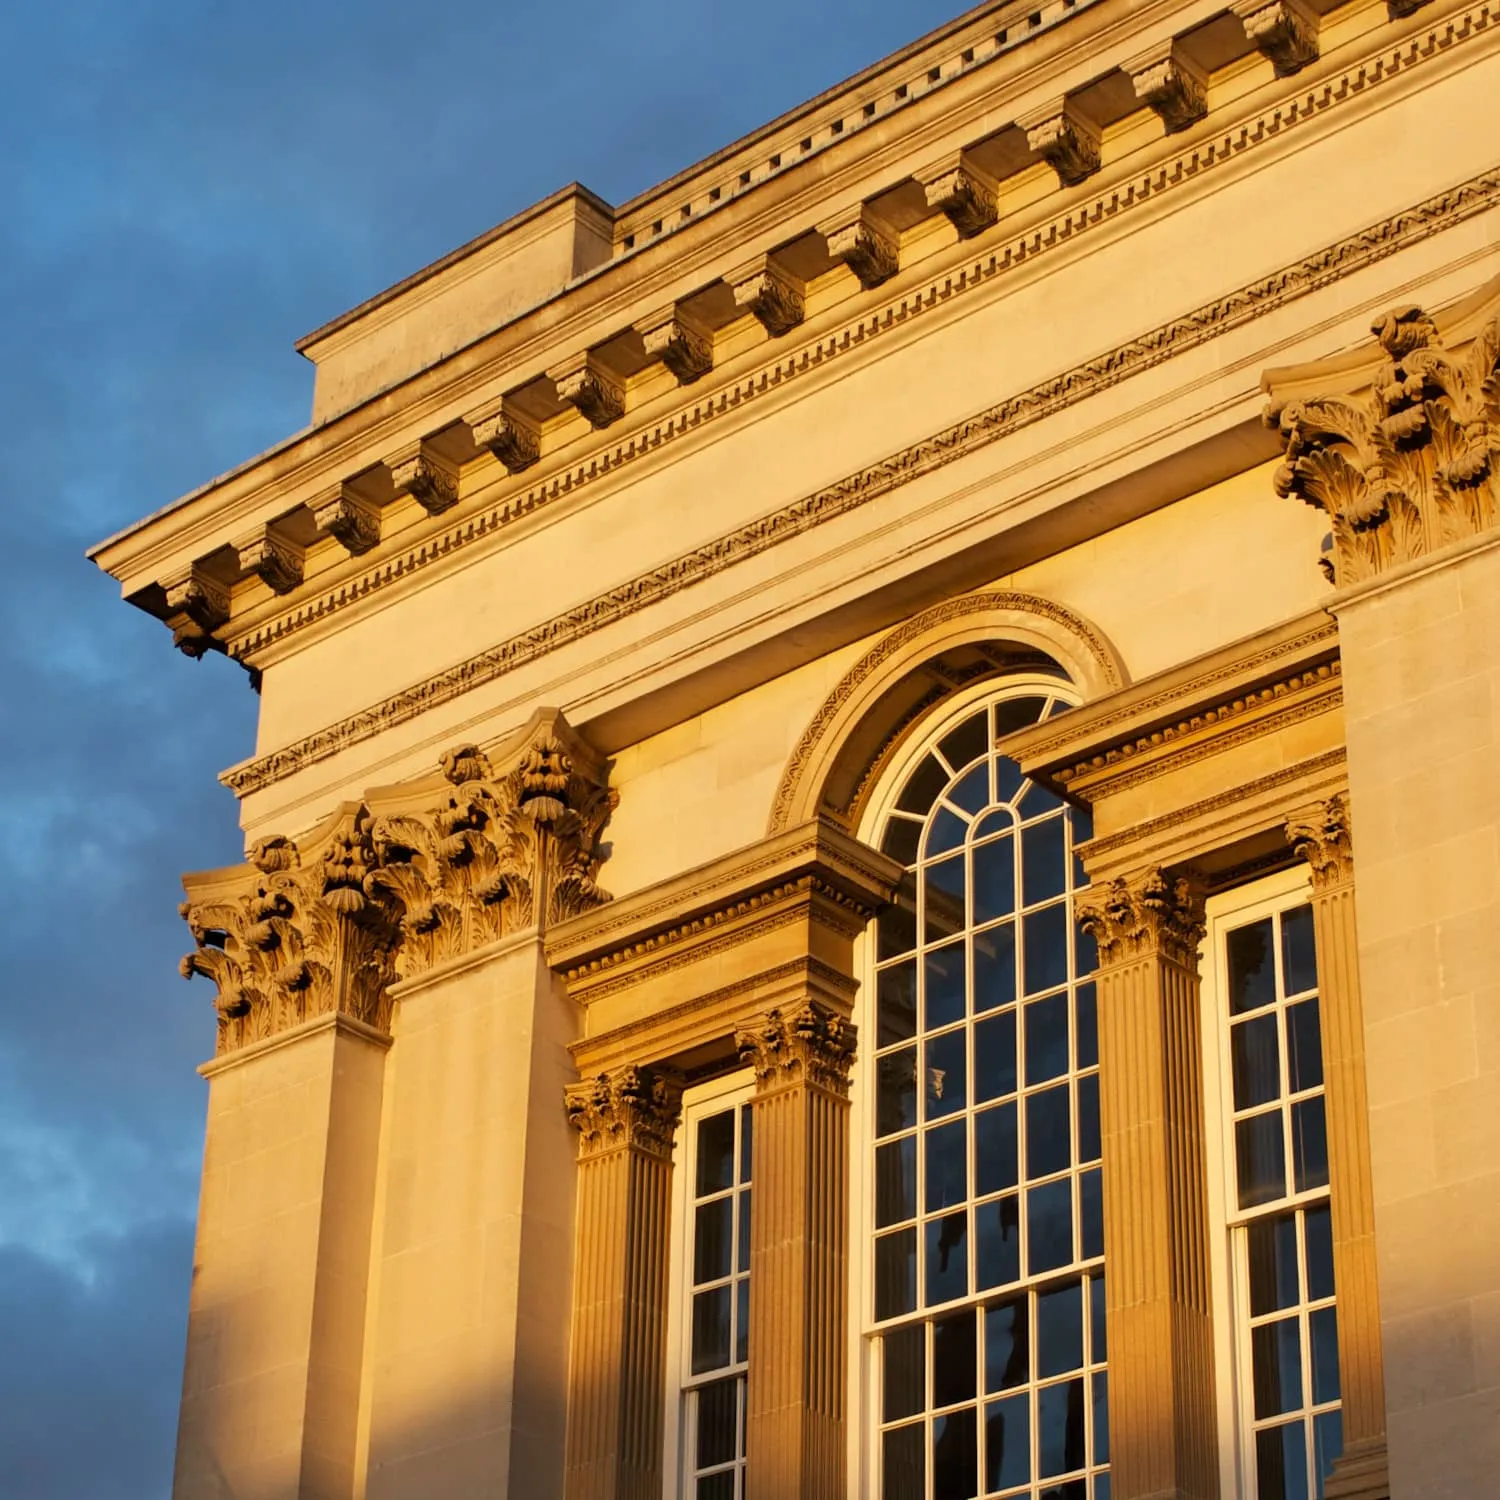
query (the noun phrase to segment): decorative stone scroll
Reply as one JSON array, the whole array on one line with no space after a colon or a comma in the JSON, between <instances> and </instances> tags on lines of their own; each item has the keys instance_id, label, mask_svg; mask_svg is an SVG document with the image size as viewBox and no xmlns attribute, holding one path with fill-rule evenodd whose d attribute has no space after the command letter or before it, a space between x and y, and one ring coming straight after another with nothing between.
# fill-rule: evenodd
<instances>
[{"instance_id":1,"label":"decorative stone scroll","mask_svg":"<svg viewBox=\"0 0 1500 1500\"><path fill-rule=\"evenodd\" d=\"M1188 968L1195 965L1197 948L1204 934L1202 893L1194 881L1185 876L1169 876L1157 868L1132 876L1124 876L1081 893L1076 904L1079 923L1098 945L1101 968L1148 954L1161 954Z\"/></svg>"},{"instance_id":2,"label":"decorative stone scroll","mask_svg":"<svg viewBox=\"0 0 1500 1500\"><path fill-rule=\"evenodd\" d=\"M1321 559L1324 572L1339 586L1354 585L1452 543L1494 528L1500 503L1495 470L1500 466L1500 319L1484 324L1461 358L1449 354L1432 320L1417 306L1402 306L1377 319L1371 329L1387 356L1363 398L1329 395L1272 404L1266 421L1282 435L1287 459L1274 478L1277 492L1325 510L1332 525L1332 554Z\"/></svg>"},{"instance_id":3,"label":"decorative stone scroll","mask_svg":"<svg viewBox=\"0 0 1500 1500\"><path fill-rule=\"evenodd\" d=\"M181 908L198 946L181 964L185 977L200 974L216 982L220 1055L324 1013L341 1012L382 1030L389 1022L388 985L531 926L544 928L609 900L596 881L603 856L599 840L615 802L602 761L556 712L541 711L506 755L508 769L498 769L471 744L443 753L441 774L425 781L376 791L299 845L282 836L258 841L246 866L185 878L189 898Z\"/></svg>"}]
</instances>

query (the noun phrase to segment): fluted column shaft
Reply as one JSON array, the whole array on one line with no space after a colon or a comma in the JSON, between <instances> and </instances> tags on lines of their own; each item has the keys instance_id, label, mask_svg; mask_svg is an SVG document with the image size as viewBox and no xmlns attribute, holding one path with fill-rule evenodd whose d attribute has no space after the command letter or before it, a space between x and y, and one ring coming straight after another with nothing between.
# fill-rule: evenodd
<instances>
[{"instance_id":1,"label":"fluted column shaft","mask_svg":"<svg viewBox=\"0 0 1500 1500\"><path fill-rule=\"evenodd\" d=\"M1335 1282L1338 1310L1340 1383L1343 1407L1344 1453L1326 1490L1330 1500L1371 1500L1389 1493L1386 1453L1386 1417L1365 1063L1364 1023L1359 974L1352 849L1346 799L1337 797L1288 820L1286 836L1310 866L1322 1036Z\"/></svg>"},{"instance_id":2,"label":"fluted column shaft","mask_svg":"<svg viewBox=\"0 0 1500 1500\"><path fill-rule=\"evenodd\" d=\"M670 1232L672 1140L679 1113L678 1093L664 1080L632 1067L568 1089L567 1112L580 1134L572 1353L569 1378L565 1493L569 1500L660 1500L662 1468L668 1249Z\"/></svg>"},{"instance_id":3,"label":"fluted column shaft","mask_svg":"<svg viewBox=\"0 0 1500 1500\"><path fill-rule=\"evenodd\" d=\"M1079 918L1099 943L1099 1038L1112 1484L1114 1500L1212 1500L1218 1493L1212 1328L1209 1293L1207 1199L1204 1157L1200 986L1196 949L1202 933L1201 902L1189 883L1152 870L1097 887L1081 900Z\"/></svg>"},{"instance_id":4,"label":"fluted column shaft","mask_svg":"<svg viewBox=\"0 0 1500 1500\"><path fill-rule=\"evenodd\" d=\"M742 1055L754 1065L758 1081L753 1102L753 1133L750 1310L746 1480L748 1500L845 1500L848 1159L848 1069L854 1050L854 1028L825 1007L810 1002L791 1015L773 1011L738 1037Z\"/></svg>"}]
</instances>

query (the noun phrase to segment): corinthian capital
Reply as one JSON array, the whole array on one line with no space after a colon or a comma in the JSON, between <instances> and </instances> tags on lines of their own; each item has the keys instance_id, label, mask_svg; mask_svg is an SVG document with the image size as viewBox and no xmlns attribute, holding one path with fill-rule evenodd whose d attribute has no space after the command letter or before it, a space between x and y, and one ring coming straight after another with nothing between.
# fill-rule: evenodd
<instances>
[{"instance_id":1,"label":"corinthian capital","mask_svg":"<svg viewBox=\"0 0 1500 1500\"><path fill-rule=\"evenodd\" d=\"M816 1001L807 1001L790 1014L774 1008L752 1027L735 1032L740 1058L754 1068L759 1089L764 1091L785 1083L804 1082L845 1097L848 1091L849 1069L856 1051L856 1027L837 1013Z\"/></svg>"},{"instance_id":2,"label":"corinthian capital","mask_svg":"<svg viewBox=\"0 0 1500 1500\"><path fill-rule=\"evenodd\" d=\"M620 1150L633 1149L669 1161L676 1126L680 1117L681 1088L676 1080L649 1069L631 1066L565 1088L565 1106L570 1124L579 1132L580 1159Z\"/></svg>"},{"instance_id":3,"label":"corinthian capital","mask_svg":"<svg viewBox=\"0 0 1500 1500\"><path fill-rule=\"evenodd\" d=\"M1202 893L1195 881L1183 876L1173 877L1158 869L1151 869L1132 876L1122 876L1081 893L1077 905L1077 920L1098 945L1101 967L1123 962L1157 952L1189 968L1196 962L1196 951L1204 933Z\"/></svg>"},{"instance_id":4,"label":"corinthian capital","mask_svg":"<svg viewBox=\"0 0 1500 1500\"><path fill-rule=\"evenodd\" d=\"M1285 826L1287 841L1310 868L1313 886L1317 890L1329 889L1350 882L1353 874L1351 829L1346 795L1340 794L1291 816Z\"/></svg>"}]
</instances>

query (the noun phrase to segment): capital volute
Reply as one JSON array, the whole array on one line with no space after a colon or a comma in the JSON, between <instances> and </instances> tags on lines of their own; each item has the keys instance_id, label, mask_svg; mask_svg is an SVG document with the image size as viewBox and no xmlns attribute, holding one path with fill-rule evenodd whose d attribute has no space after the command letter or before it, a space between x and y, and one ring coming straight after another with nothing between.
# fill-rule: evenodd
<instances>
[{"instance_id":1,"label":"capital volute","mask_svg":"<svg viewBox=\"0 0 1500 1500\"><path fill-rule=\"evenodd\" d=\"M1157 954L1190 968L1196 962L1196 952L1204 932L1202 887L1188 875L1173 875L1154 867L1132 875L1118 877L1081 893L1077 902L1077 921L1098 945L1101 968Z\"/></svg>"},{"instance_id":2,"label":"capital volute","mask_svg":"<svg viewBox=\"0 0 1500 1500\"><path fill-rule=\"evenodd\" d=\"M735 1040L741 1059L755 1070L758 1089L762 1092L802 1082L847 1097L850 1067L856 1052L856 1027L841 1015L817 1001L807 1001L793 1011L771 1010L749 1028L737 1030Z\"/></svg>"},{"instance_id":3,"label":"capital volute","mask_svg":"<svg viewBox=\"0 0 1500 1500\"><path fill-rule=\"evenodd\" d=\"M669 1161L676 1127L681 1114L681 1084L674 1076L649 1068L630 1066L611 1073L603 1073L565 1089L565 1106L570 1125L579 1133L580 1160L616 1151L633 1150Z\"/></svg>"},{"instance_id":4,"label":"capital volute","mask_svg":"<svg viewBox=\"0 0 1500 1500\"><path fill-rule=\"evenodd\" d=\"M1316 891L1329 890L1349 883L1353 877L1352 835L1347 798L1343 793L1296 813L1287 820L1285 827L1287 841L1309 867L1313 886Z\"/></svg>"}]
</instances>

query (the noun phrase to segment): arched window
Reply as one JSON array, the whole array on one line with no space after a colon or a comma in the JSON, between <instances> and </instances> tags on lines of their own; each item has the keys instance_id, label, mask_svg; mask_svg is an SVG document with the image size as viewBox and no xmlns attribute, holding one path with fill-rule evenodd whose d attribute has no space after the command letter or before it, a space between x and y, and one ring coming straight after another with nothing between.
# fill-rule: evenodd
<instances>
[{"instance_id":1,"label":"arched window","mask_svg":"<svg viewBox=\"0 0 1500 1500\"><path fill-rule=\"evenodd\" d=\"M993 1496L1059 1500L1107 1500L1109 1491L1097 1034L1093 944L1077 930L1072 903L1085 878L1072 849L1088 832L1085 817L1021 775L1015 763L993 750L997 739L1069 706L1054 681L1015 682L943 720L876 798L865 832L908 868L897 903L877 921L861 1042L874 1067L865 1082L866 1219L863 1329L869 1348L872 1491L888 1500L964 1500Z\"/></svg>"}]
</instances>

